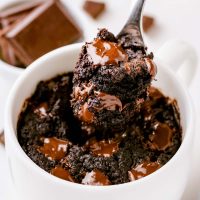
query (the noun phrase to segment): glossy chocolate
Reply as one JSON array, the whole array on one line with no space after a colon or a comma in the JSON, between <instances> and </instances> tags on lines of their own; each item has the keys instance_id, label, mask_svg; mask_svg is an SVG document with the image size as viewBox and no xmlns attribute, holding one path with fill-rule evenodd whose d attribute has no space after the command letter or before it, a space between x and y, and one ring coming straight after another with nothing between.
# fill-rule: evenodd
<instances>
[{"instance_id":1,"label":"glossy chocolate","mask_svg":"<svg viewBox=\"0 0 200 200\"><path fill-rule=\"evenodd\" d=\"M118 44L111 42L105 41L101 39L96 39L92 42L94 43L88 43L87 46L87 51L94 65L105 65L110 64L114 65L118 64L119 61L124 61L127 57L126 53L124 51Z\"/></svg>"},{"instance_id":2,"label":"glossy chocolate","mask_svg":"<svg viewBox=\"0 0 200 200\"><path fill-rule=\"evenodd\" d=\"M93 138L89 140L86 145L94 155L100 156L109 157L113 155L113 153L117 152L119 148L119 146L118 146L120 141L117 139L112 139L97 141L97 140Z\"/></svg>"},{"instance_id":3,"label":"glossy chocolate","mask_svg":"<svg viewBox=\"0 0 200 200\"><path fill-rule=\"evenodd\" d=\"M145 162L138 165L134 168L128 172L129 177L130 181L134 181L144 177L148 175L149 175L157 170L161 167L159 163L155 162L146 162L148 161Z\"/></svg>"},{"instance_id":4,"label":"glossy chocolate","mask_svg":"<svg viewBox=\"0 0 200 200\"><path fill-rule=\"evenodd\" d=\"M86 173L86 174L83 180L82 179L82 184L87 185L102 186L110 185L110 182L107 176L100 171L98 170L94 170L88 173Z\"/></svg>"},{"instance_id":5,"label":"glossy chocolate","mask_svg":"<svg viewBox=\"0 0 200 200\"><path fill-rule=\"evenodd\" d=\"M90 123L92 122L94 117L92 111L91 113L88 109L88 103L87 102L82 106L81 107L81 108L79 112L79 118L85 122Z\"/></svg>"},{"instance_id":6,"label":"glossy chocolate","mask_svg":"<svg viewBox=\"0 0 200 200\"><path fill-rule=\"evenodd\" d=\"M68 171L65 169L59 166L57 166L51 170L50 173L55 176L62 179L72 182L74 182L74 181L69 172L70 171Z\"/></svg>"},{"instance_id":7,"label":"glossy chocolate","mask_svg":"<svg viewBox=\"0 0 200 200\"><path fill-rule=\"evenodd\" d=\"M55 138L57 137L53 137L51 138L46 138L45 137L43 146L39 147L39 149L38 150L51 160L60 160L65 157L68 148L69 142L69 141L62 140L60 139Z\"/></svg>"}]
</instances>

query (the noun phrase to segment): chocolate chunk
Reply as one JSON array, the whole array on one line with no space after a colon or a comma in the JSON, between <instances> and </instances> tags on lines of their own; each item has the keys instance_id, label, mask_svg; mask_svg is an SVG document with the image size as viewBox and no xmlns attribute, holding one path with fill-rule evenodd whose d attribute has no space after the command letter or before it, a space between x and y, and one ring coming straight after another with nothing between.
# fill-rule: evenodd
<instances>
[{"instance_id":1,"label":"chocolate chunk","mask_svg":"<svg viewBox=\"0 0 200 200\"><path fill-rule=\"evenodd\" d=\"M140 164L135 167L128 172L130 181L134 181L142 178L148 175L149 175L157 170L161 167L159 163L155 162L146 162L148 161L145 162Z\"/></svg>"},{"instance_id":2,"label":"chocolate chunk","mask_svg":"<svg viewBox=\"0 0 200 200\"><path fill-rule=\"evenodd\" d=\"M104 3L93 1L86 0L83 6L83 8L88 14L94 18L96 18L104 11L106 6L105 3Z\"/></svg>"},{"instance_id":3,"label":"chocolate chunk","mask_svg":"<svg viewBox=\"0 0 200 200\"><path fill-rule=\"evenodd\" d=\"M58 139L55 137L51 138L44 138L44 142L43 146L42 146L38 148L38 151L42 153L51 160L59 160L63 158L66 154L68 149L69 143L69 141L62 140Z\"/></svg>"},{"instance_id":4,"label":"chocolate chunk","mask_svg":"<svg viewBox=\"0 0 200 200\"><path fill-rule=\"evenodd\" d=\"M142 20L143 24L143 28L144 32L148 32L151 27L153 26L154 22L154 18L150 16L144 15L143 18L143 22Z\"/></svg>"},{"instance_id":5,"label":"chocolate chunk","mask_svg":"<svg viewBox=\"0 0 200 200\"><path fill-rule=\"evenodd\" d=\"M98 141L94 138L91 138L91 139L87 141L86 145L93 154L99 156L109 157L111 156L119 150L119 146L120 140L116 139L111 139Z\"/></svg>"},{"instance_id":6,"label":"chocolate chunk","mask_svg":"<svg viewBox=\"0 0 200 200\"><path fill-rule=\"evenodd\" d=\"M7 18L13 16L13 17L17 17L17 15L20 15L24 13L24 12L28 12L36 7L40 5L45 2L42 0L37 0L35 1L22 3L18 5L16 5L12 7L0 12L0 19Z\"/></svg>"},{"instance_id":7,"label":"chocolate chunk","mask_svg":"<svg viewBox=\"0 0 200 200\"><path fill-rule=\"evenodd\" d=\"M86 173L86 174L83 180L82 179L82 184L86 185L90 185L101 186L110 185L110 181L109 180L101 171L97 170L94 170L88 173Z\"/></svg>"},{"instance_id":8,"label":"chocolate chunk","mask_svg":"<svg viewBox=\"0 0 200 200\"><path fill-rule=\"evenodd\" d=\"M15 50L15 54L27 65L29 64L39 57L48 52L56 48L72 43L77 40L81 37L81 33L78 27L72 19L68 12L59 1L49 0L40 6L35 9L25 18L19 23L11 30L5 34L5 37L9 43L13 48Z\"/></svg>"},{"instance_id":9,"label":"chocolate chunk","mask_svg":"<svg viewBox=\"0 0 200 200\"><path fill-rule=\"evenodd\" d=\"M172 136L173 132L170 127L166 124L160 123L156 123L154 126L155 128L153 132L149 137L151 142L150 141L150 146L152 149L161 150L163 150L162 151L166 149L172 145Z\"/></svg>"},{"instance_id":10,"label":"chocolate chunk","mask_svg":"<svg viewBox=\"0 0 200 200\"><path fill-rule=\"evenodd\" d=\"M109 42L99 39L95 39L92 43L87 45L87 51L94 65L101 65L116 64L120 61L124 61L127 57L127 56L124 50L119 46L115 43Z\"/></svg>"},{"instance_id":11,"label":"chocolate chunk","mask_svg":"<svg viewBox=\"0 0 200 200\"><path fill-rule=\"evenodd\" d=\"M55 176L62 179L72 182L74 182L74 181L69 172L69 171L59 166L57 166L51 170L50 173Z\"/></svg>"}]
</instances>

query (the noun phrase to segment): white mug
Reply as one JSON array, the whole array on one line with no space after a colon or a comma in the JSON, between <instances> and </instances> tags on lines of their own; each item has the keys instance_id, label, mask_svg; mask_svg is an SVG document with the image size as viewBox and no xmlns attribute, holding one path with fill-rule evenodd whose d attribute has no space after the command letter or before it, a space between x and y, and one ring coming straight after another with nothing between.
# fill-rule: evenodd
<instances>
[{"instance_id":1,"label":"white mug","mask_svg":"<svg viewBox=\"0 0 200 200\"><path fill-rule=\"evenodd\" d=\"M19 78L12 89L7 102L5 116L5 135L6 149L13 185L20 200L42 200L46 199L51 200L62 199L85 200L111 200L109 199L119 200L123 199L130 200L136 199L137 200L176 200L180 199L182 195L187 182L190 169L190 164L192 145L195 123L193 107L185 85L179 78L176 72L171 69L184 66L194 70L195 64L195 53L192 48L185 43L180 41L172 41L165 45L158 53L155 57L155 61L158 67L157 81L152 84L160 89L164 94L176 99L180 108L181 122L183 129L183 140L179 149L172 159L157 171L148 176L133 182L123 184L108 186L93 186L77 184L60 179L48 173L35 164L25 153L19 145L16 135L17 134L16 127L19 115L25 100L32 95L39 81L49 79L59 74L73 70L79 54L82 44L71 45L57 49L43 56L31 64ZM191 74L185 74L183 78L188 82L192 78Z\"/></svg>"}]
</instances>

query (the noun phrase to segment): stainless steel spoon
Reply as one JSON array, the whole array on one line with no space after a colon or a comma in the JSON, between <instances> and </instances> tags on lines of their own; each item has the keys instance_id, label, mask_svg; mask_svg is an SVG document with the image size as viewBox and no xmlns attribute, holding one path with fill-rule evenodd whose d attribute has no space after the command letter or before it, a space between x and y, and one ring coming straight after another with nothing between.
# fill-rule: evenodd
<instances>
[{"instance_id":1,"label":"stainless steel spoon","mask_svg":"<svg viewBox=\"0 0 200 200\"><path fill-rule=\"evenodd\" d=\"M117 37L120 38L125 35L129 35L134 41L134 43L136 46L140 46L145 47L141 32L141 15L143 7L145 0L137 0L134 7L133 8L130 16L126 23L120 32Z\"/></svg>"},{"instance_id":2,"label":"stainless steel spoon","mask_svg":"<svg viewBox=\"0 0 200 200\"><path fill-rule=\"evenodd\" d=\"M127 45L132 45L136 47L145 54L147 58L145 60L146 64L150 71L150 73L152 76L152 80L154 79L156 74L157 74L157 67L155 63L153 62L152 57L153 59L153 55L151 52L148 56L146 51L147 49L144 43L141 31L141 16L145 0L137 0L136 3L133 8L130 16L126 23L120 32L117 36L117 37L119 40L123 40L132 41Z\"/></svg>"}]
</instances>

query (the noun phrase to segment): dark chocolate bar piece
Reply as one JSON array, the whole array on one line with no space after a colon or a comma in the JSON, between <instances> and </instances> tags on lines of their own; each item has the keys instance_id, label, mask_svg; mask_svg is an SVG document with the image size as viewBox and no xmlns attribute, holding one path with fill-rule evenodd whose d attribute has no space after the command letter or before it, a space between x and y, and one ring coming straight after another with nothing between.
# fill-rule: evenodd
<instances>
[{"instance_id":1,"label":"dark chocolate bar piece","mask_svg":"<svg viewBox=\"0 0 200 200\"><path fill-rule=\"evenodd\" d=\"M12 30L5 34L5 37L11 45L15 51L16 55L22 60L24 64L28 65L29 64L39 57L52 50L59 47L72 43L77 40L81 37L81 31L72 19L67 11L59 1L49 0L40 6L35 9L26 17L12 29Z\"/></svg>"},{"instance_id":2,"label":"dark chocolate bar piece","mask_svg":"<svg viewBox=\"0 0 200 200\"><path fill-rule=\"evenodd\" d=\"M83 9L91 16L94 18L97 18L105 9L105 4L100 2L91 1L88 0L87 2L86 0L83 6Z\"/></svg>"},{"instance_id":3,"label":"dark chocolate bar piece","mask_svg":"<svg viewBox=\"0 0 200 200\"><path fill-rule=\"evenodd\" d=\"M23 19L35 8L45 1L38 0L36 1L23 3L7 9L5 11L1 11L0 14L0 41L1 55L1 59L8 63L9 64L20 67L25 67L24 65L15 54L14 50L7 40L4 37L5 34L11 30L12 30L13 27Z\"/></svg>"},{"instance_id":4,"label":"dark chocolate bar piece","mask_svg":"<svg viewBox=\"0 0 200 200\"><path fill-rule=\"evenodd\" d=\"M151 27L153 26L154 22L154 18L150 16L144 15L143 18L143 28L144 32L148 32Z\"/></svg>"},{"instance_id":5,"label":"dark chocolate bar piece","mask_svg":"<svg viewBox=\"0 0 200 200\"><path fill-rule=\"evenodd\" d=\"M27 11L20 14L9 16L1 19L1 27L2 25L0 32L0 43L2 58L0 58L9 64L16 66L23 67L23 68L25 67L23 63L20 60L15 54L14 50L7 40L5 39L4 35L11 30L13 30L11 29L24 18L25 18L30 11Z\"/></svg>"}]
</instances>

